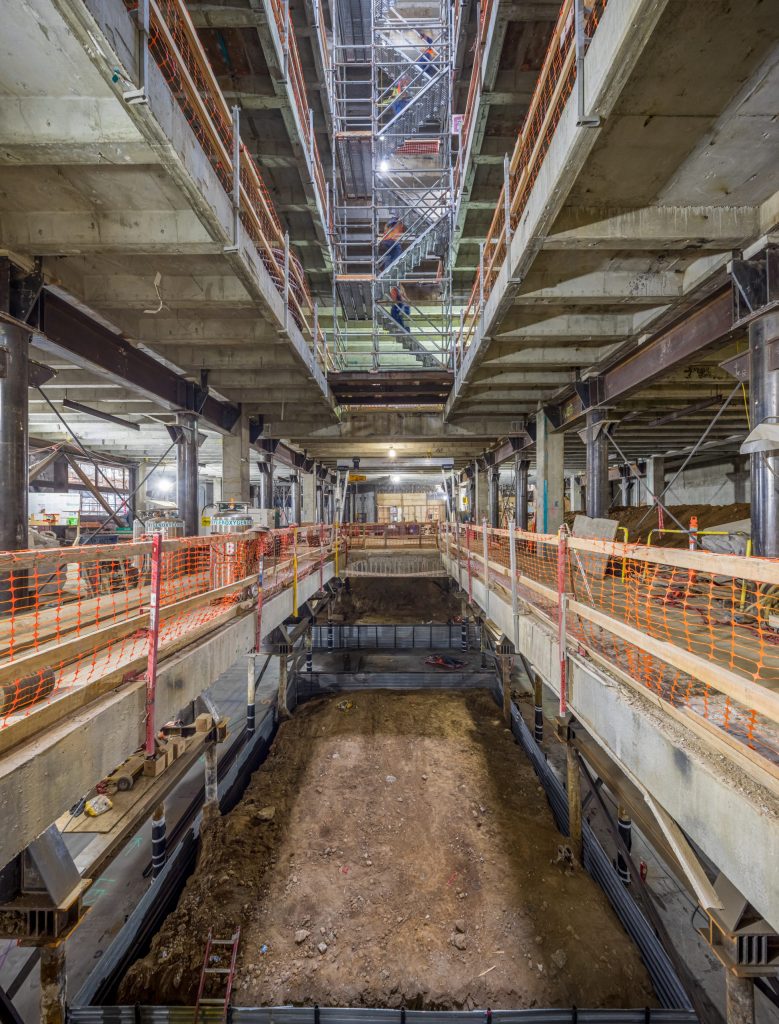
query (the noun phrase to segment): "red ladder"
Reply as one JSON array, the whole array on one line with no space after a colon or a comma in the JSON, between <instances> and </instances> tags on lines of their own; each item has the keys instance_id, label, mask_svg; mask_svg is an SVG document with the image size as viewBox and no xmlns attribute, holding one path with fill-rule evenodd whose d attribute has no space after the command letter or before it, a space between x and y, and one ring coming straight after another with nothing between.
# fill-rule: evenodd
<instances>
[{"instance_id":1,"label":"red ladder","mask_svg":"<svg viewBox=\"0 0 779 1024\"><path fill-rule=\"evenodd\" d=\"M240 933L240 926L230 939L213 939L211 929L208 936L198 990L193 1020L194 1024L199 1024L201 1007L214 1006L222 1006L221 1022L226 1022L231 994L235 973ZM223 997L204 997L203 995L208 975L226 975L226 987ZM229 967L220 966L216 967L210 966L213 948L218 947L232 947L229 956ZM221 957L217 957L219 961L221 964Z\"/></svg>"}]
</instances>

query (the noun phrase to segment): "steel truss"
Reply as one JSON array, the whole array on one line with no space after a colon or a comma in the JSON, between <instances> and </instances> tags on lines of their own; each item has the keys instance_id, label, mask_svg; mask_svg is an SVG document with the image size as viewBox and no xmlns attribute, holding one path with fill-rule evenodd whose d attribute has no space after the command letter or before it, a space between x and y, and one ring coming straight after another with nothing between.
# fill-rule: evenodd
<instances>
[{"instance_id":1,"label":"steel truss","mask_svg":"<svg viewBox=\"0 0 779 1024\"><path fill-rule=\"evenodd\" d=\"M452 280L450 254L453 225L453 177L451 135L453 6L444 0L408 5L405 0L334 0L332 90L334 104L333 157L334 272L333 279L333 349L338 370L443 370L451 368L452 314Z\"/></svg>"}]
</instances>

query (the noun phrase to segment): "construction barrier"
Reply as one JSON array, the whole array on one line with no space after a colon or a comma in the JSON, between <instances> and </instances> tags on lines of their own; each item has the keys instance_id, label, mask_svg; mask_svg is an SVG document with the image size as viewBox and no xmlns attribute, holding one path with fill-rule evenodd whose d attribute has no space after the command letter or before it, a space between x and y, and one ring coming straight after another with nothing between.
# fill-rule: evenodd
<instances>
[{"instance_id":1,"label":"construction barrier","mask_svg":"<svg viewBox=\"0 0 779 1024\"><path fill-rule=\"evenodd\" d=\"M561 636L569 653L580 648L618 677L647 690L674 708L690 714L740 749L774 763L779 762L779 694L775 689L779 676L779 560L670 549L617 541L597 540L445 524L441 528L440 548L457 562L463 586L475 579L541 617ZM561 708L565 694L565 676L561 677Z\"/></svg>"},{"instance_id":2,"label":"construction barrier","mask_svg":"<svg viewBox=\"0 0 779 1024\"><path fill-rule=\"evenodd\" d=\"M278 530L159 540L148 539L130 543L0 553L0 733L42 707L85 687L92 697L153 670L149 646L155 642L162 659L235 617L240 611L256 603L261 558L263 567L262 598L266 601L316 571L331 557L333 530L327 527L291 528ZM158 614L150 616L152 583L159 585Z\"/></svg>"}]
</instances>

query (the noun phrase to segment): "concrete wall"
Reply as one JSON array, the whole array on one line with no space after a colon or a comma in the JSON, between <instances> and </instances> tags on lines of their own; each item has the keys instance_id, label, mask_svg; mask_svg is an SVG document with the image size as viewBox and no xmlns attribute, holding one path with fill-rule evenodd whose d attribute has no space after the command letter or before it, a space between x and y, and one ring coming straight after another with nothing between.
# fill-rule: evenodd
<instances>
[{"instance_id":1,"label":"concrete wall","mask_svg":"<svg viewBox=\"0 0 779 1024\"><path fill-rule=\"evenodd\" d=\"M750 502L750 483L748 470L739 458L735 463L731 461L702 466L691 466L683 472L667 493L664 500L668 505L687 504L708 504L720 506L740 502ZM673 478L673 471L666 471L666 483Z\"/></svg>"}]
</instances>

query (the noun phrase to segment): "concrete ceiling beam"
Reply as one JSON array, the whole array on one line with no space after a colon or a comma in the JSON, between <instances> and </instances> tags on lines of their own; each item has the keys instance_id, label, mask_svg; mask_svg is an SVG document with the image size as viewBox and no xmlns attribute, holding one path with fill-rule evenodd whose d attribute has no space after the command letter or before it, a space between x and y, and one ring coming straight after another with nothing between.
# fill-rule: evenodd
<instances>
[{"instance_id":1,"label":"concrete ceiling beam","mask_svg":"<svg viewBox=\"0 0 779 1024\"><path fill-rule=\"evenodd\" d=\"M124 255L220 255L224 245L212 237L196 215L190 210L122 210L101 211L42 211L33 213L13 211L0 213L0 237L9 248L17 248L40 255L111 254Z\"/></svg>"},{"instance_id":2,"label":"concrete ceiling beam","mask_svg":"<svg viewBox=\"0 0 779 1024\"><path fill-rule=\"evenodd\" d=\"M514 298L514 306L562 303L637 305L655 304L660 300L673 300L683 295L684 273L673 271L654 273L605 270L580 274L574 277L565 277L565 270L556 275L550 271L529 274Z\"/></svg>"},{"instance_id":3,"label":"concrete ceiling beam","mask_svg":"<svg viewBox=\"0 0 779 1024\"><path fill-rule=\"evenodd\" d=\"M0 164L23 164L53 166L59 164L157 164L158 159L150 145L145 141L120 104L112 97L74 96L3 96L3 117L0 123Z\"/></svg>"},{"instance_id":4,"label":"concrete ceiling beam","mask_svg":"<svg viewBox=\"0 0 779 1024\"><path fill-rule=\"evenodd\" d=\"M187 9L196 27L220 29L229 28L258 28L263 22L263 18L257 11L250 8L210 3L188 3Z\"/></svg>"},{"instance_id":5,"label":"concrete ceiling beam","mask_svg":"<svg viewBox=\"0 0 779 1024\"><path fill-rule=\"evenodd\" d=\"M544 250L588 249L637 250L700 248L727 249L738 245L759 232L760 208L748 206L652 206L635 209L621 209L569 206L560 214L543 242Z\"/></svg>"},{"instance_id":6,"label":"concrete ceiling beam","mask_svg":"<svg viewBox=\"0 0 779 1024\"><path fill-rule=\"evenodd\" d=\"M613 338L623 338L631 334L634 329L634 317L626 314L564 314L533 320L533 314L527 310L511 310L498 323L493 335L500 340L521 340L532 339L556 341L564 341L568 339L579 343L587 339L596 341Z\"/></svg>"},{"instance_id":7,"label":"concrete ceiling beam","mask_svg":"<svg viewBox=\"0 0 779 1024\"><path fill-rule=\"evenodd\" d=\"M184 310L189 309L211 310L226 306L234 309L253 310L255 302L242 283L233 275L193 275L182 276L162 275L158 295L154 284L155 270L150 263L148 276L121 274L100 276L87 274L84 278L84 300L87 305L103 309L156 309L162 300L164 308Z\"/></svg>"}]
</instances>

